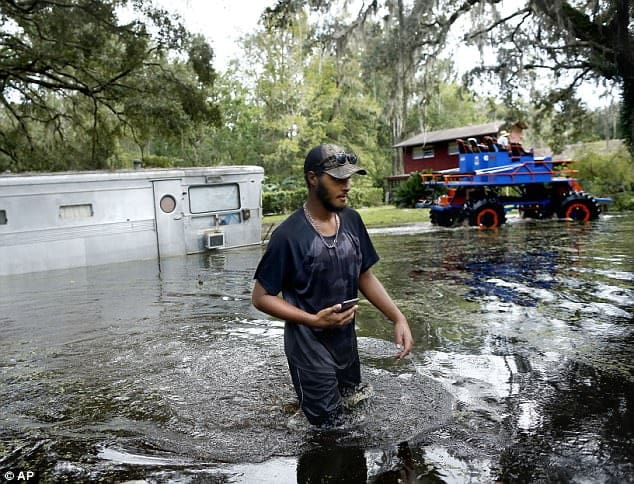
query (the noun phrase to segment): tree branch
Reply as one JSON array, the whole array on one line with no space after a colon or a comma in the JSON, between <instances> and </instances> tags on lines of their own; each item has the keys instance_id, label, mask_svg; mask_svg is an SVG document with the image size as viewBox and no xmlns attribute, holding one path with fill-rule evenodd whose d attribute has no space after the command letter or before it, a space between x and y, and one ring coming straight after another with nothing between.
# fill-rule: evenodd
<instances>
[{"instance_id":1,"label":"tree branch","mask_svg":"<svg viewBox=\"0 0 634 484\"><path fill-rule=\"evenodd\" d=\"M489 33L499 26L504 24L516 17L522 15L526 14L530 14L530 8L526 7L508 16L497 21L485 28L475 32L463 35L465 40L472 40L478 37Z\"/></svg>"}]
</instances>

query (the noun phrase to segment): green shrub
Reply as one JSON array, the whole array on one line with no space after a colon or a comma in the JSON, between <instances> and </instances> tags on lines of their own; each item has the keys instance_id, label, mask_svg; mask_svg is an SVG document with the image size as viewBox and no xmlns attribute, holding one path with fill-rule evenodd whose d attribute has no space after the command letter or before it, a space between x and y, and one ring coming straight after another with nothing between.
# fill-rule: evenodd
<instances>
[{"instance_id":1,"label":"green shrub","mask_svg":"<svg viewBox=\"0 0 634 484\"><path fill-rule=\"evenodd\" d=\"M578 170L578 177L584 190L596 196L614 195L630 192L634 189L634 163L627 149L623 146L609 151L600 149L603 145L589 145L575 153L578 163L572 167Z\"/></svg>"},{"instance_id":2,"label":"green shrub","mask_svg":"<svg viewBox=\"0 0 634 484\"><path fill-rule=\"evenodd\" d=\"M617 195L613 197L614 201L614 204L607 207L608 211L613 210L634 210L634 192L624 192Z\"/></svg>"},{"instance_id":3,"label":"green shrub","mask_svg":"<svg viewBox=\"0 0 634 484\"><path fill-rule=\"evenodd\" d=\"M170 168L174 166L174 161L172 158L158 155L146 155L142 161L143 167L148 168Z\"/></svg>"},{"instance_id":4,"label":"green shrub","mask_svg":"<svg viewBox=\"0 0 634 484\"><path fill-rule=\"evenodd\" d=\"M295 190L280 190L263 192L262 202L263 208L263 213L267 215L272 214L279 214L288 213L300 207L307 197L307 192L306 188L302 188Z\"/></svg>"},{"instance_id":5,"label":"green shrub","mask_svg":"<svg viewBox=\"0 0 634 484\"><path fill-rule=\"evenodd\" d=\"M352 187L349 193L349 203L351 207L355 208L370 207L383 205L384 192L382 188L372 187Z\"/></svg>"},{"instance_id":6,"label":"green shrub","mask_svg":"<svg viewBox=\"0 0 634 484\"><path fill-rule=\"evenodd\" d=\"M445 186L422 185L421 172L413 172L406 181L401 183L398 187L395 194L394 201L397 207L404 208L413 208L419 200L431 200L435 199L440 195L447 192Z\"/></svg>"},{"instance_id":7,"label":"green shrub","mask_svg":"<svg viewBox=\"0 0 634 484\"><path fill-rule=\"evenodd\" d=\"M307 196L307 190L306 187L294 190L286 190L264 191L262 199L263 211L264 215L289 213L302 206ZM383 189L374 187L352 187L349 193L349 202L350 206L356 208L376 206L382 205L383 201Z\"/></svg>"}]
</instances>

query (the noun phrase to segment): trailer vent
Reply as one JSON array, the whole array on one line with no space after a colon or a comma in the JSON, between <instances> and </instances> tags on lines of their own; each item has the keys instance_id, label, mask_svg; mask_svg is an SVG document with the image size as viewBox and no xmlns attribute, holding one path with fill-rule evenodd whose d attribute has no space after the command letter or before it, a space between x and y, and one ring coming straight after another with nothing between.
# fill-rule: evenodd
<instances>
[{"instance_id":1,"label":"trailer vent","mask_svg":"<svg viewBox=\"0 0 634 484\"><path fill-rule=\"evenodd\" d=\"M224 233L220 232L211 232L209 233L205 233L204 238L205 236L205 248L210 249L223 248L225 242L224 237Z\"/></svg>"}]
</instances>

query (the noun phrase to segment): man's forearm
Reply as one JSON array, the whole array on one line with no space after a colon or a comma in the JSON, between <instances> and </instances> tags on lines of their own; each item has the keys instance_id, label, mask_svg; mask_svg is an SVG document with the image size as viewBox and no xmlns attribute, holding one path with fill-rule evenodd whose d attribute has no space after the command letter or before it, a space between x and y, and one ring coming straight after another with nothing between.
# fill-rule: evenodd
<instances>
[{"instance_id":1,"label":"man's forearm","mask_svg":"<svg viewBox=\"0 0 634 484\"><path fill-rule=\"evenodd\" d=\"M260 284L256 282L256 285L253 291L252 298L252 303L258 310L282 320L295 322L301 324L311 325L314 316L292 305L275 295L268 294Z\"/></svg>"},{"instance_id":2,"label":"man's forearm","mask_svg":"<svg viewBox=\"0 0 634 484\"><path fill-rule=\"evenodd\" d=\"M323 309L316 314L309 313L297 307L274 295L268 293L260 283L256 280L252 295L252 303L259 310L277 318L287 321L308 326L320 328L331 328L348 324L353 323L357 305L341 311L341 305L337 304Z\"/></svg>"}]
</instances>

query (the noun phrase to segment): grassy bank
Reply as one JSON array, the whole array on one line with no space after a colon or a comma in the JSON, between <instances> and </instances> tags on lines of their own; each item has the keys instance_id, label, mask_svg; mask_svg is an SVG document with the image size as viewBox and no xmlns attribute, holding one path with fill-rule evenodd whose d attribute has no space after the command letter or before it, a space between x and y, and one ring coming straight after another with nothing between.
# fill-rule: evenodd
<instances>
[{"instance_id":1,"label":"grassy bank","mask_svg":"<svg viewBox=\"0 0 634 484\"><path fill-rule=\"evenodd\" d=\"M425 209L403 209L388 205L378 207L364 208L358 210L363 219L366 226L370 228L383 227L388 227L429 221L429 211ZM277 225L289 215L287 214L280 215L266 216L263 219L263 225L268 227L272 224Z\"/></svg>"}]
</instances>

